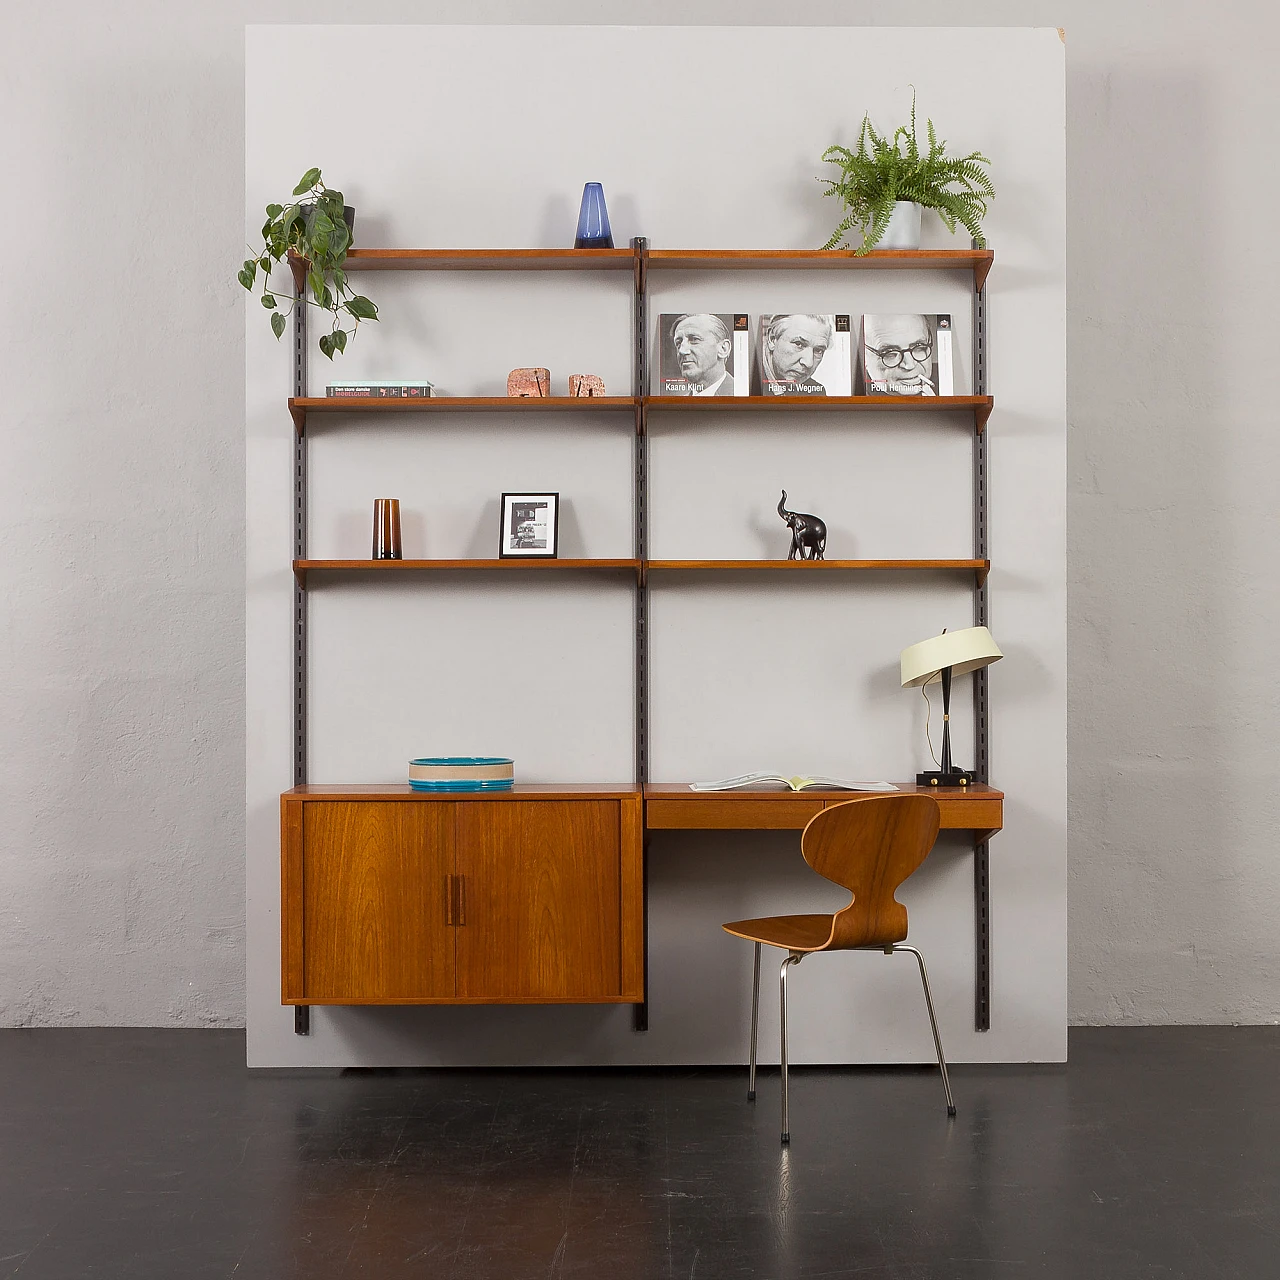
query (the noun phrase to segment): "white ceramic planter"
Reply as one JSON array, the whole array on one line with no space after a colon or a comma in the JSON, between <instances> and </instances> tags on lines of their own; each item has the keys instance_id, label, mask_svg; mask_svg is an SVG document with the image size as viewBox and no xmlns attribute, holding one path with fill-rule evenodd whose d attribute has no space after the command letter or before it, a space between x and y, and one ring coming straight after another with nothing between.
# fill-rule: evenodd
<instances>
[{"instance_id":1,"label":"white ceramic planter","mask_svg":"<svg viewBox=\"0 0 1280 1280\"><path fill-rule=\"evenodd\" d=\"M916 203L898 200L895 204L885 233L874 248L881 249L916 249L920 248L922 206Z\"/></svg>"}]
</instances>

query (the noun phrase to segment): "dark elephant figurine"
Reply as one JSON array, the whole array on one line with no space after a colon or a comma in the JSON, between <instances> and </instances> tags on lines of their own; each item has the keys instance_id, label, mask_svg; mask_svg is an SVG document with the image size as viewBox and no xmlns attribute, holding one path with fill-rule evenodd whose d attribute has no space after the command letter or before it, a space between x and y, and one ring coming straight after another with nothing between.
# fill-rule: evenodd
<instances>
[{"instance_id":1,"label":"dark elephant figurine","mask_svg":"<svg viewBox=\"0 0 1280 1280\"><path fill-rule=\"evenodd\" d=\"M787 495L784 489L777 511L792 531L792 539L788 560L823 560L826 541L826 527L824 522L814 515L791 512L785 509Z\"/></svg>"}]
</instances>

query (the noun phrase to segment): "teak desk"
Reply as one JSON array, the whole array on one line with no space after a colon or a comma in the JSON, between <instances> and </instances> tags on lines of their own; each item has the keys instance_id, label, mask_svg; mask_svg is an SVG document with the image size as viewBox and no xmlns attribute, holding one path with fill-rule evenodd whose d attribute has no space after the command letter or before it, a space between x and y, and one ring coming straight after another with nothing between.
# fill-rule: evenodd
<instances>
[{"instance_id":1,"label":"teak desk","mask_svg":"<svg viewBox=\"0 0 1280 1280\"><path fill-rule=\"evenodd\" d=\"M643 788L645 833L657 830L801 830L820 810L870 793L838 790L747 789L723 792L695 792L686 784L645 784ZM941 806L941 830L971 831L974 854L975 911L975 1030L984 1031L990 1027L989 868L988 839L1003 827L1003 792L983 784L952 788L925 787L899 783L899 792L931 794Z\"/></svg>"},{"instance_id":2,"label":"teak desk","mask_svg":"<svg viewBox=\"0 0 1280 1280\"><path fill-rule=\"evenodd\" d=\"M799 792L774 788L753 788L718 792L694 791L686 784L644 784L646 830L799 830L822 809L874 793L812 788ZM940 803L942 830L971 830L980 843L1002 828L1003 819L1003 792L985 785L949 788L902 785L898 792L929 794Z\"/></svg>"}]
</instances>

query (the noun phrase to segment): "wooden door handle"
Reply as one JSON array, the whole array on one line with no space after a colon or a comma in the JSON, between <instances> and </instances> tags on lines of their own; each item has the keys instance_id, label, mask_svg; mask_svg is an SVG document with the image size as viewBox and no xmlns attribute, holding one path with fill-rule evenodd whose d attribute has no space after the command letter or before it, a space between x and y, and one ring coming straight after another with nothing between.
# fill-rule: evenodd
<instances>
[{"instance_id":1,"label":"wooden door handle","mask_svg":"<svg viewBox=\"0 0 1280 1280\"><path fill-rule=\"evenodd\" d=\"M446 925L453 926L455 922L454 875L450 874L446 876Z\"/></svg>"},{"instance_id":2,"label":"wooden door handle","mask_svg":"<svg viewBox=\"0 0 1280 1280\"><path fill-rule=\"evenodd\" d=\"M457 911L456 918L458 926L465 926L466 922L465 905L465 876L459 875L456 877L457 883Z\"/></svg>"}]
</instances>

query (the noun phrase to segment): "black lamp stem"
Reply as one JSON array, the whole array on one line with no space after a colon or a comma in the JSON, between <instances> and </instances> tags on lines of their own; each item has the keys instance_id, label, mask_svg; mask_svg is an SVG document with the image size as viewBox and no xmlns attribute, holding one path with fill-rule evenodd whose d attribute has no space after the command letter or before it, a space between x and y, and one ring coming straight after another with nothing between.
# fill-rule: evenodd
<instances>
[{"instance_id":1,"label":"black lamp stem","mask_svg":"<svg viewBox=\"0 0 1280 1280\"><path fill-rule=\"evenodd\" d=\"M971 785L976 780L970 771L956 769L953 765L950 738L949 714L951 685L953 671L951 665L941 669L939 673L943 692L943 726L941 762L939 769L918 773L916 779L918 785L952 787Z\"/></svg>"},{"instance_id":2,"label":"black lamp stem","mask_svg":"<svg viewBox=\"0 0 1280 1280\"><path fill-rule=\"evenodd\" d=\"M949 727L949 707L951 687L952 668L948 666L942 669L941 676L943 699L943 725L942 756L940 770L945 776L953 773L953 767L951 751Z\"/></svg>"}]
</instances>

